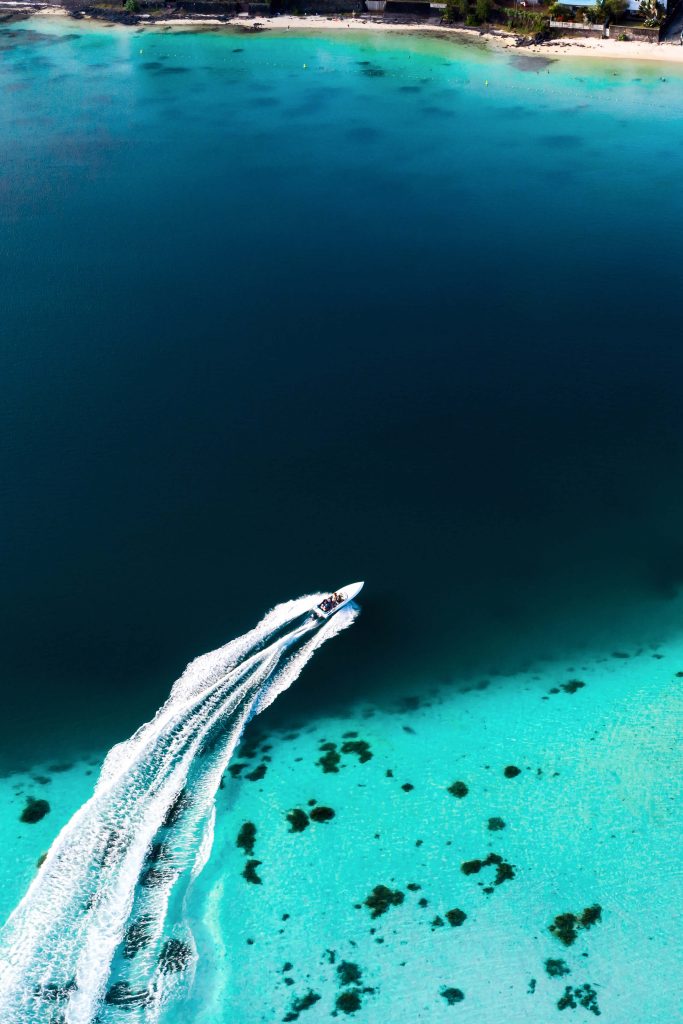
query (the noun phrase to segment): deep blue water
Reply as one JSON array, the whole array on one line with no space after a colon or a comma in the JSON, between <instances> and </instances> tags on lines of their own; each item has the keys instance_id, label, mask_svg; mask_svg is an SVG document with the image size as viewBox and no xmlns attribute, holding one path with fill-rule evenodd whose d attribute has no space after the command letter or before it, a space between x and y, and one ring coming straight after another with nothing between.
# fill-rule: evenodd
<instances>
[{"instance_id":1,"label":"deep blue water","mask_svg":"<svg viewBox=\"0 0 683 1024\"><path fill-rule=\"evenodd\" d=\"M35 22L0 31L0 231L2 454L3 755L9 761L120 738L157 707L187 658L244 631L271 603L365 577L364 611L351 644L331 645L278 707L277 714L314 714L322 705L367 693L379 699L398 677L449 678L460 670L492 671L585 639L599 624L614 628L649 596L673 596L683 577L683 472L679 279L682 259L683 94L676 70L618 62L521 65L515 59L436 40L144 33Z\"/></svg>"}]
</instances>

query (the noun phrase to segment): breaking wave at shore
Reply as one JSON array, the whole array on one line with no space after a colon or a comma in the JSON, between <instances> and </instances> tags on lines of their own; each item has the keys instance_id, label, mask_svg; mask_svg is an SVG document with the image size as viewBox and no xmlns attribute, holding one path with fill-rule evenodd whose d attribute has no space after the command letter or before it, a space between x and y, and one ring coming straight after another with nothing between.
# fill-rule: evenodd
<instances>
[{"instance_id":1,"label":"breaking wave at shore","mask_svg":"<svg viewBox=\"0 0 683 1024\"><path fill-rule=\"evenodd\" d=\"M37 876L0 934L0 1018L4 1024L99 1024L122 1019L149 1023L160 1019L164 1006L192 982L197 955L192 935L183 917L187 891L210 857L213 834L216 792L246 723L293 683L317 648L353 622L359 610L351 604L323 623L310 610L323 595L312 595L274 607L253 630L226 645L191 662L153 719L108 753L93 794L57 836Z\"/></svg>"}]
</instances>

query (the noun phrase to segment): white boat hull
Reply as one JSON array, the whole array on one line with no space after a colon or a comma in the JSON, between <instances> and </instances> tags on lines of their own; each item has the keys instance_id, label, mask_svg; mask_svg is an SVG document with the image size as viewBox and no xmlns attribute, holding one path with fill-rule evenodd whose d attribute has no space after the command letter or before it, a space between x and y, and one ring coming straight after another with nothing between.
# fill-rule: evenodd
<instances>
[{"instance_id":1,"label":"white boat hull","mask_svg":"<svg viewBox=\"0 0 683 1024\"><path fill-rule=\"evenodd\" d=\"M355 598L364 586L364 582L357 582L346 586L335 592L327 596L324 601L317 605L313 609L314 613L322 619L328 619L343 607Z\"/></svg>"}]
</instances>

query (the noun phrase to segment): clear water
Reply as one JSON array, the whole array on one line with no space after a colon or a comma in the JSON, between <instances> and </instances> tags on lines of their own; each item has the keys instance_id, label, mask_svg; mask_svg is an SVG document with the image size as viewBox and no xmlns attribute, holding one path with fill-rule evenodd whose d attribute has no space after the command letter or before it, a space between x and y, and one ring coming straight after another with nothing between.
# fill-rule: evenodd
<instances>
[{"instance_id":1,"label":"clear water","mask_svg":"<svg viewBox=\"0 0 683 1024\"><path fill-rule=\"evenodd\" d=\"M169 1011L169 1020L322 1021L359 1003L358 1020L593 1020L589 983L605 1021L669 1022L679 1007L680 957L672 930L678 877L674 722L680 714L681 447L679 288L683 103L679 70L624 62L528 62L447 41L383 36L140 32L41 20L0 31L0 224L3 564L2 911L8 915L35 876L36 860L89 795L105 751L154 715L188 658L243 633L275 601L364 577L363 614L349 635L321 651L294 686L259 720L269 760L263 779L228 778L218 796L214 850L187 908L200 955L191 1000ZM600 904L603 917L567 947L548 928L555 916ZM370 744L372 759L342 753L340 772L322 772L320 746L351 731ZM246 855L234 842L243 821L254 822L260 886L242 877ZM485 893L496 865L465 876L460 865L494 852L516 875ZM291 834L286 814L314 799L336 815ZM374 920L364 901L377 884L405 897ZM34 825L18 821L28 796L49 799L50 812ZM340 985L340 961L358 964L363 980ZM571 973L549 978L545 960L563 959ZM573 693L548 694L569 678L587 683ZM468 784L464 799L446 792L456 779ZM468 914L462 925L449 925L449 908ZM297 1011L309 989L321 999Z\"/></svg>"},{"instance_id":2,"label":"clear water","mask_svg":"<svg viewBox=\"0 0 683 1024\"><path fill-rule=\"evenodd\" d=\"M323 593L278 606L246 635L194 661L173 688L170 697L151 722L141 727L129 741L114 746L107 756L92 798L82 806L53 844L27 894L0 933L0 944L6 957L0 965L0 1012L4 1021L25 1024L66 1018L73 1024L120 1019L121 1013L135 1012L140 1020L158 1021L179 985L191 988L198 954L184 908L193 883L210 856L215 823L215 797L245 724L291 685L318 647L352 623L358 611L348 604L324 622L312 610L324 597ZM36 824L50 808L29 796L23 824Z\"/></svg>"}]
</instances>

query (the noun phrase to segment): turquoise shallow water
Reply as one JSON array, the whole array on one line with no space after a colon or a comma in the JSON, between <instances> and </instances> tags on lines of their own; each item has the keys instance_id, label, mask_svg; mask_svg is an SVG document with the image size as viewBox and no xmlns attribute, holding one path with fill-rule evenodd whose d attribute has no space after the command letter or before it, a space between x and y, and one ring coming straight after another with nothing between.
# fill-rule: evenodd
<instances>
[{"instance_id":1,"label":"turquoise shallow water","mask_svg":"<svg viewBox=\"0 0 683 1024\"><path fill-rule=\"evenodd\" d=\"M215 849L187 904L199 953L195 992L165 1015L169 1021L320 1021L352 1011L358 1020L593 1021L669 1024L680 1012L680 958L673 925L680 889L676 724L680 719L681 446L679 311L682 92L679 71L654 65L531 62L437 40L358 36L174 34L35 21L0 32L0 266L3 284L3 589L4 697L0 908L6 916L34 878L38 858L90 794L106 749L153 715L188 657L244 632L272 600L364 576L363 614L351 632L318 654L298 681L252 728L236 761L267 769L227 776L218 796ZM556 916L600 905L600 917L568 946L548 929ZM28 797L49 800L50 811L34 825L19 819ZM395 895L375 919L365 901L378 885ZM290 833L312 809L312 799L335 816ZM257 826L252 855L235 844L244 822ZM339 772L323 772L319 760L340 754ZM466 875L462 863L501 858Z\"/></svg>"},{"instance_id":2,"label":"turquoise shallow water","mask_svg":"<svg viewBox=\"0 0 683 1024\"><path fill-rule=\"evenodd\" d=\"M540 663L517 675L457 680L458 693L422 683L399 695L389 712L366 702L302 728L272 729L267 716L252 723L217 796L217 821L212 858L193 888L186 916L196 937L199 960L193 993L164 1016L168 1021L253 1022L294 1019L320 1022L352 1012L357 1020L513 1021L591 1020L598 1014L612 1022L676 1020L680 1005L681 955L674 914L681 897L678 742L683 645L679 634L652 634L636 648L577 651L571 661ZM3 911L9 910L35 872L35 863L60 827L91 791L93 766L38 766L32 776L12 775L2 783ZM559 914L580 914L598 905L601 913L595 924L568 931L564 942L549 930ZM51 812L34 826L16 821L28 795L50 798ZM507 878L496 862L467 874L461 866L493 854L513 870ZM378 885L394 894L376 917L366 902ZM247 821L256 826L251 849L236 840ZM569 985L578 1005L560 1008ZM458 988L465 998L450 1003L443 993ZM299 1002L311 993L319 998L304 1010ZM315 805L334 811L315 821ZM245 778L263 764L263 777Z\"/></svg>"}]
</instances>

